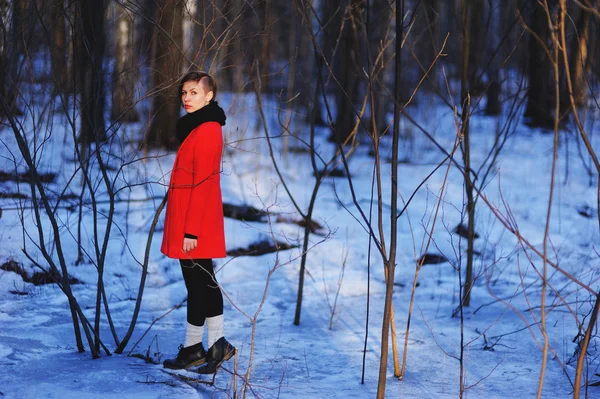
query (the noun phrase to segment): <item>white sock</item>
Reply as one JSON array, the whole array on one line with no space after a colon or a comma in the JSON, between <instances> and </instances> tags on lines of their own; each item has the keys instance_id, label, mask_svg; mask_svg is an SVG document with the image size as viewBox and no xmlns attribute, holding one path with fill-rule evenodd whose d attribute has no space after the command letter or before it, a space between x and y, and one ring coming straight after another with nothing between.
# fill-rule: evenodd
<instances>
[{"instance_id":1,"label":"white sock","mask_svg":"<svg viewBox=\"0 0 600 399\"><path fill-rule=\"evenodd\" d=\"M204 331L204 325L198 326L193 325L188 322L187 325L185 337L185 342L184 347L188 347L196 344L202 342L203 335Z\"/></svg>"},{"instance_id":2,"label":"white sock","mask_svg":"<svg viewBox=\"0 0 600 399\"><path fill-rule=\"evenodd\" d=\"M223 327L223 314L220 315L206 318L206 324L208 329L208 333L207 350L211 348L214 343L219 339L224 336Z\"/></svg>"}]
</instances>

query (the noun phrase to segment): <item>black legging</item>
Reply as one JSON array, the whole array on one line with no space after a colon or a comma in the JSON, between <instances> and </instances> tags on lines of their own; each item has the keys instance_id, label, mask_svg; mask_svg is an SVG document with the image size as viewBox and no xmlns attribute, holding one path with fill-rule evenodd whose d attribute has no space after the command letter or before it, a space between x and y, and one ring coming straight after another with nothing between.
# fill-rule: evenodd
<instances>
[{"instance_id":1,"label":"black legging","mask_svg":"<svg viewBox=\"0 0 600 399\"><path fill-rule=\"evenodd\" d=\"M212 259L180 259L181 268L188 293L187 308L187 320L191 325L200 326L204 325L206 317L218 316L223 314L223 299L221 291L216 281L213 268Z\"/></svg>"}]
</instances>

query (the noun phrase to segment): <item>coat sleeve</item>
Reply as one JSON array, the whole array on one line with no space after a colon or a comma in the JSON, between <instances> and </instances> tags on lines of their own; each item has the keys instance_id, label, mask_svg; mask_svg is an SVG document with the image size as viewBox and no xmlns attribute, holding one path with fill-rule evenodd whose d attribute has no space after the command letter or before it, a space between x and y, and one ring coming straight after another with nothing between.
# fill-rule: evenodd
<instances>
[{"instance_id":1,"label":"coat sleeve","mask_svg":"<svg viewBox=\"0 0 600 399\"><path fill-rule=\"evenodd\" d=\"M200 136L194 143L192 168L193 180L190 199L186 213L184 233L198 237L201 236L201 230L202 222L206 215L206 213L211 211L208 205L210 196L219 191L215 188L220 182L219 175L221 171L221 156L223 146L221 128L217 123L209 123L200 127L201 131Z\"/></svg>"}]
</instances>

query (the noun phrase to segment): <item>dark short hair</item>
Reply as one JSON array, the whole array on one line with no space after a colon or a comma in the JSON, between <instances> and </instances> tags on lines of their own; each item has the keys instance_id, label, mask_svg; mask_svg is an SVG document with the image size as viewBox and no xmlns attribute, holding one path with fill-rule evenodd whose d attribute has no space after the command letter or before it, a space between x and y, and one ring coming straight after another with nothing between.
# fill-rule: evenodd
<instances>
[{"instance_id":1,"label":"dark short hair","mask_svg":"<svg viewBox=\"0 0 600 399\"><path fill-rule=\"evenodd\" d=\"M179 89L179 97L183 89L183 84L189 81L201 82L205 88L207 92L212 91L213 95L211 102L215 100L217 92L217 84L214 78L205 72L199 71L192 71L184 75L180 82Z\"/></svg>"}]
</instances>

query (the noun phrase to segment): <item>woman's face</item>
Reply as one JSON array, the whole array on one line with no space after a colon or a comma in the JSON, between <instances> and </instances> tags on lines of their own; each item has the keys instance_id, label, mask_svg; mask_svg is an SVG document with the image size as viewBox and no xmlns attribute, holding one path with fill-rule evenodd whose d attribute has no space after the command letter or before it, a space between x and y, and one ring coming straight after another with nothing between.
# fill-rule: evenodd
<instances>
[{"instance_id":1,"label":"woman's face","mask_svg":"<svg viewBox=\"0 0 600 399\"><path fill-rule=\"evenodd\" d=\"M187 113L191 113L196 111L202 108L208 104L213 96L213 91L206 92L204 86L201 81L188 81L183 84L181 95L181 100L184 107Z\"/></svg>"}]
</instances>

